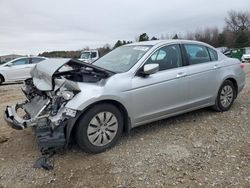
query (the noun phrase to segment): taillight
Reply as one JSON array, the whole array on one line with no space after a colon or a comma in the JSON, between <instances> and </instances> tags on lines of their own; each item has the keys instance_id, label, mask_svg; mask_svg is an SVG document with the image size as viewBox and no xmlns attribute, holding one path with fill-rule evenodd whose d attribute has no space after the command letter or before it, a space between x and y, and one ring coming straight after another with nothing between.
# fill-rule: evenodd
<instances>
[{"instance_id":1,"label":"taillight","mask_svg":"<svg viewBox=\"0 0 250 188\"><path fill-rule=\"evenodd\" d=\"M242 68L243 69L245 65L242 63L240 63L240 68Z\"/></svg>"}]
</instances>

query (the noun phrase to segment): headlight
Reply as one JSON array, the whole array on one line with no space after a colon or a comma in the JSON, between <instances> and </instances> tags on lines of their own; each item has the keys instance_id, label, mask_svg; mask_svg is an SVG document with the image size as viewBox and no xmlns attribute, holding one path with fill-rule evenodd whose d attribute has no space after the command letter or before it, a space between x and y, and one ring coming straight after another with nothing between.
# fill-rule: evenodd
<instances>
[{"instance_id":1,"label":"headlight","mask_svg":"<svg viewBox=\"0 0 250 188\"><path fill-rule=\"evenodd\" d=\"M69 100L73 98L74 97L74 93L70 91L63 91L62 90L61 95L65 100Z\"/></svg>"}]
</instances>

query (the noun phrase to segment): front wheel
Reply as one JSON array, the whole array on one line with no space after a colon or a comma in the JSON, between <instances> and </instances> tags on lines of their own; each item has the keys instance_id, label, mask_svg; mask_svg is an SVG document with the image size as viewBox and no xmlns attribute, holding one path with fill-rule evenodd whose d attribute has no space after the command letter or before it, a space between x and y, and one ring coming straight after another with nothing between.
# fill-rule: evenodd
<instances>
[{"instance_id":1,"label":"front wheel","mask_svg":"<svg viewBox=\"0 0 250 188\"><path fill-rule=\"evenodd\" d=\"M222 85L219 90L216 100L215 105L213 107L216 111L220 111L221 112L229 110L233 103L236 97L236 89L234 85L230 80L226 80Z\"/></svg>"},{"instance_id":2,"label":"front wheel","mask_svg":"<svg viewBox=\"0 0 250 188\"><path fill-rule=\"evenodd\" d=\"M80 119L77 125L76 140L79 146L85 151L89 153L99 153L104 151L110 148L115 145L121 136L123 129L123 118L121 113L118 108L111 104L97 104L87 111Z\"/></svg>"},{"instance_id":3,"label":"front wheel","mask_svg":"<svg viewBox=\"0 0 250 188\"><path fill-rule=\"evenodd\" d=\"M4 82L4 78L0 73L0 85Z\"/></svg>"}]
</instances>

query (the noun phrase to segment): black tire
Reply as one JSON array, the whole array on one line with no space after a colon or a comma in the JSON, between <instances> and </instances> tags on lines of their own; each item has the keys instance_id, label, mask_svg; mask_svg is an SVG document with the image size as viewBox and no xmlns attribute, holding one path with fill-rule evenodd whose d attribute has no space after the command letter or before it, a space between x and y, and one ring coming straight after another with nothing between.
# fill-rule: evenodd
<instances>
[{"instance_id":1,"label":"black tire","mask_svg":"<svg viewBox=\"0 0 250 188\"><path fill-rule=\"evenodd\" d=\"M0 73L0 85L4 82L4 78Z\"/></svg>"},{"instance_id":2,"label":"black tire","mask_svg":"<svg viewBox=\"0 0 250 188\"><path fill-rule=\"evenodd\" d=\"M77 124L75 136L76 136L76 141L80 148L86 152L91 153L99 153L104 151L114 146L118 141L122 134L123 130L124 123L123 122L123 118L121 112L114 105L106 103L101 103L103 104L98 104L89 109L88 111L81 116ZM95 117L99 115L97 114L101 114L103 113L109 113L113 115L117 123L117 127L115 124L115 126L117 129L116 133L112 140L110 138L110 142L102 146L98 146L92 143L91 142L89 138L90 134L88 134L88 127L93 126L89 124L94 118L99 119ZM100 130L101 129L95 127L96 129L100 129L92 135L98 134L103 140L104 140L103 135L105 135L107 142L107 135L108 135L106 129L104 130ZM104 120L104 122L108 122L108 120ZM104 134L102 131L106 131ZM104 117L103 115L103 119L105 119ZM101 131L102 133L98 132ZM97 122L100 123L100 121Z\"/></svg>"},{"instance_id":3,"label":"black tire","mask_svg":"<svg viewBox=\"0 0 250 188\"><path fill-rule=\"evenodd\" d=\"M234 85L230 80L225 80L227 81L224 81L219 90L216 98L215 104L212 108L216 111L222 112L227 111L230 109L233 104L234 101L236 97L236 89ZM222 92L225 87L233 88L232 89L232 98L230 102L231 103L226 106L224 105L223 104L221 100L221 98Z\"/></svg>"}]
</instances>

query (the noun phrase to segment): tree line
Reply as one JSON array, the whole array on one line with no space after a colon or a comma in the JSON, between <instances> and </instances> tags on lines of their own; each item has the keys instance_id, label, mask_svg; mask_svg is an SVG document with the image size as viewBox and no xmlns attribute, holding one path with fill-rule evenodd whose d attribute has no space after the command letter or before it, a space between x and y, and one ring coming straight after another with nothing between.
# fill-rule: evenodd
<instances>
[{"instance_id":1,"label":"tree line","mask_svg":"<svg viewBox=\"0 0 250 188\"><path fill-rule=\"evenodd\" d=\"M221 47L223 46L231 48L235 48L250 47L250 11L235 11L233 10L228 12L228 14L224 21L225 21L225 26L221 32L217 27L209 27L202 29L198 29L193 32L189 32L185 34L181 34L177 33L172 36L162 36L159 38L156 36L149 37L147 33L143 33L139 35L136 39L136 41L144 41L164 39L181 39L196 40L204 42L209 44L215 47ZM79 58L82 50L78 50L76 51L60 51L46 52L39 54L39 56L50 57L58 57ZM112 48L111 45L107 44L102 47L98 48L100 55L104 55L114 49L118 47L122 46L126 44L133 43L133 41L118 40Z\"/></svg>"}]
</instances>

